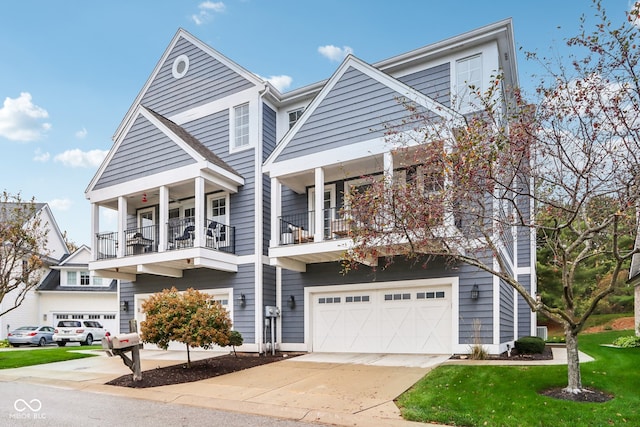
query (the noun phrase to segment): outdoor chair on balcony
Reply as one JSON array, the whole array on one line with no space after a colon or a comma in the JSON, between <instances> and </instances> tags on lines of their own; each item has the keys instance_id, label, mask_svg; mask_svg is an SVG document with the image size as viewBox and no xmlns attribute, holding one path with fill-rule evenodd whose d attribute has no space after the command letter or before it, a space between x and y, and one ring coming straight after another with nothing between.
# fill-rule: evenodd
<instances>
[{"instance_id":1,"label":"outdoor chair on balcony","mask_svg":"<svg viewBox=\"0 0 640 427\"><path fill-rule=\"evenodd\" d=\"M207 227L206 236L206 247L211 248L218 249L221 234L221 230L222 224L220 224L215 221L211 221Z\"/></svg>"},{"instance_id":2,"label":"outdoor chair on balcony","mask_svg":"<svg viewBox=\"0 0 640 427\"><path fill-rule=\"evenodd\" d=\"M193 245L194 234L195 230L195 226L191 225L185 228L182 235L175 238L175 243L178 248L187 247L192 247Z\"/></svg>"},{"instance_id":3,"label":"outdoor chair on balcony","mask_svg":"<svg viewBox=\"0 0 640 427\"><path fill-rule=\"evenodd\" d=\"M289 224L288 227L294 238L294 243L304 243L313 242L314 238L313 234L309 231L304 229L304 227L300 227Z\"/></svg>"}]
</instances>

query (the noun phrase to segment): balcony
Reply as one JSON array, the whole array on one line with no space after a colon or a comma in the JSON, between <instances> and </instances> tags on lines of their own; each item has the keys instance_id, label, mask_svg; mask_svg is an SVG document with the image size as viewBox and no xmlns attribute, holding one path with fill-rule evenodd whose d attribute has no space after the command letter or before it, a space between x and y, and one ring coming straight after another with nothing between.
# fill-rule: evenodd
<instances>
[{"instance_id":1,"label":"balcony","mask_svg":"<svg viewBox=\"0 0 640 427\"><path fill-rule=\"evenodd\" d=\"M333 207L323 210L322 230L318 233L315 232L315 211L310 211L297 214L285 215L278 218L277 234L269 250L269 255L272 260L272 264L297 271L305 271L305 264L338 261L349 246L351 242L348 236L348 221L341 215L342 209Z\"/></svg>"},{"instance_id":2,"label":"balcony","mask_svg":"<svg viewBox=\"0 0 640 427\"><path fill-rule=\"evenodd\" d=\"M192 218L173 219L165 225L165 241L161 242L158 225L126 229L124 233L124 239L119 238L118 232L96 233L96 261L92 262L91 269L103 271L105 275L111 274L111 277L134 281L136 274L146 273L174 277L181 277L184 270L204 267L233 272L237 271L237 264L235 260L235 227L212 220L206 220L207 226L197 231ZM121 249L120 242L125 243Z\"/></svg>"}]
</instances>

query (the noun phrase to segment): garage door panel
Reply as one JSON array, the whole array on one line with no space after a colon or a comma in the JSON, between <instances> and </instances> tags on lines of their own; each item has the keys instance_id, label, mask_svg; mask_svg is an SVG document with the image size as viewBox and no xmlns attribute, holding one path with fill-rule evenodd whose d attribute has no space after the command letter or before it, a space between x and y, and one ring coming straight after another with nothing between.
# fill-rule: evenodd
<instances>
[{"instance_id":1,"label":"garage door panel","mask_svg":"<svg viewBox=\"0 0 640 427\"><path fill-rule=\"evenodd\" d=\"M433 290L422 288L413 288L386 290L373 290L359 293L347 292L322 293L315 295L312 313L312 351L337 352L357 352L418 353L446 354L451 352L451 312L450 287L438 287ZM361 298L367 295L366 301Z\"/></svg>"}]
</instances>

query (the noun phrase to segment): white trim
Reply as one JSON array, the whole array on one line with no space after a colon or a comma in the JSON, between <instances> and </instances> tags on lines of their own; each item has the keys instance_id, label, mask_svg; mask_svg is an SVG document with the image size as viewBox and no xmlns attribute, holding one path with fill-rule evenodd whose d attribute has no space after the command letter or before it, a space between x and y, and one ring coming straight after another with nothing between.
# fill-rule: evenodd
<instances>
[{"instance_id":1,"label":"white trim","mask_svg":"<svg viewBox=\"0 0 640 427\"><path fill-rule=\"evenodd\" d=\"M309 105L305 112L292 128L287 133L265 162L265 170L269 172L278 157L294 137L299 130L313 114L316 108L321 104L337 83L349 68L354 68L371 78L386 86L401 95L431 111L437 115L449 120L462 121L464 120L463 116L446 106L437 102L421 93L411 87L404 84L387 74L353 56L349 55L344 61Z\"/></svg>"},{"instance_id":2,"label":"white trim","mask_svg":"<svg viewBox=\"0 0 640 427\"><path fill-rule=\"evenodd\" d=\"M304 345L307 352L312 352L312 316L313 294L320 293L349 291L372 290L404 288L446 286L451 288L451 345L454 351L459 342L459 277L441 277L443 278L423 279L407 280L384 282L372 282L343 285L314 286L304 287ZM292 344L282 344L289 347Z\"/></svg>"},{"instance_id":3,"label":"white trim","mask_svg":"<svg viewBox=\"0 0 640 427\"><path fill-rule=\"evenodd\" d=\"M256 138L254 133L259 131L259 127L257 124L258 119L257 117L258 113L255 109L259 107L255 101L247 101L230 107L229 112L229 153L231 154L241 152L253 148L257 145L255 142ZM246 145L236 146L236 115L237 109L246 107L247 107L248 122L247 127L247 137L248 141Z\"/></svg>"},{"instance_id":4,"label":"white trim","mask_svg":"<svg viewBox=\"0 0 640 427\"><path fill-rule=\"evenodd\" d=\"M189 66L189 59L187 55L183 54L177 57L174 61L172 67L172 74L175 79L179 79L183 77L188 72ZM181 63L185 65L182 70L178 70Z\"/></svg>"}]
</instances>

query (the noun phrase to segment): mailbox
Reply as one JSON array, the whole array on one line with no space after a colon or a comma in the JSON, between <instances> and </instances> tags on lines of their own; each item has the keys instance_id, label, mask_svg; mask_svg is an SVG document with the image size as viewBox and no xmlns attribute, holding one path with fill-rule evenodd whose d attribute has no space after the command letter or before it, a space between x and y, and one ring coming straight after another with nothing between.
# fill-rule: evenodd
<instances>
[{"instance_id":1,"label":"mailbox","mask_svg":"<svg viewBox=\"0 0 640 427\"><path fill-rule=\"evenodd\" d=\"M110 350L113 348L112 345L111 337L108 335L104 336L101 341L102 348L106 350Z\"/></svg>"},{"instance_id":2,"label":"mailbox","mask_svg":"<svg viewBox=\"0 0 640 427\"><path fill-rule=\"evenodd\" d=\"M118 336L113 336L111 339L111 344L113 349L123 349L139 345L140 343L140 339L138 333L130 333L126 334L122 334Z\"/></svg>"}]
</instances>

